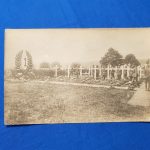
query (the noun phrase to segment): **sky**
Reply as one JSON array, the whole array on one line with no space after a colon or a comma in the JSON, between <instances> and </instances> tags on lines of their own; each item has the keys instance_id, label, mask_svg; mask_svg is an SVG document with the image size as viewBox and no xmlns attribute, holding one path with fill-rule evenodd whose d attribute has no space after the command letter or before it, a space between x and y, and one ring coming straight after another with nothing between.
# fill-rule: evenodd
<instances>
[{"instance_id":1,"label":"sky","mask_svg":"<svg viewBox=\"0 0 150 150\"><path fill-rule=\"evenodd\" d=\"M130 53L134 54L139 59L146 59L150 58L150 28L141 29L143 28L125 29L96 29L88 28L90 29L5 29L5 68L13 68L15 65L15 57L17 53L21 50L28 50L32 56L33 60L33 64L36 66L43 62L47 62L51 63L56 61L62 64L68 64L74 62L98 62L105 54L109 48L113 48L117 50L124 56Z\"/></svg>"}]
</instances>

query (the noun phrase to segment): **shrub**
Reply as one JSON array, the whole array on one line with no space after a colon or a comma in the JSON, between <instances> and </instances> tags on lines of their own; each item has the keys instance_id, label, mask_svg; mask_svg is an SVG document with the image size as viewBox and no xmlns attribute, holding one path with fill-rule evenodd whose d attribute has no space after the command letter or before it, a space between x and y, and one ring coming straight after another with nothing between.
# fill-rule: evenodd
<instances>
[{"instance_id":1,"label":"shrub","mask_svg":"<svg viewBox=\"0 0 150 150\"><path fill-rule=\"evenodd\" d=\"M55 71L54 70L44 69L36 69L38 70L33 70L34 75L35 73L36 79L44 79L46 77L54 77L55 73Z\"/></svg>"},{"instance_id":2,"label":"shrub","mask_svg":"<svg viewBox=\"0 0 150 150\"><path fill-rule=\"evenodd\" d=\"M58 76L65 76L67 74L66 70L64 70L58 69Z\"/></svg>"}]
</instances>

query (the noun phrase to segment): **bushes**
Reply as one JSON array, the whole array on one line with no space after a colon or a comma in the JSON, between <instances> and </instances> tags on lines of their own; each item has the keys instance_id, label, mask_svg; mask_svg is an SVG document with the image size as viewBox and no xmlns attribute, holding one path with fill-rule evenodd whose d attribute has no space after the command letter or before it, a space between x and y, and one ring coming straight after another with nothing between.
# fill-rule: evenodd
<instances>
[{"instance_id":1,"label":"bushes","mask_svg":"<svg viewBox=\"0 0 150 150\"><path fill-rule=\"evenodd\" d=\"M22 74L22 72L17 70L18 69L12 69L8 70L5 70L4 74L5 72L5 79L13 79L17 78L17 74Z\"/></svg>"},{"instance_id":2,"label":"bushes","mask_svg":"<svg viewBox=\"0 0 150 150\"><path fill-rule=\"evenodd\" d=\"M67 72L64 70L58 69L58 76L63 76L67 75Z\"/></svg>"},{"instance_id":3,"label":"bushes","mask_svg":"<svg viewBox=\"0 0 150 150\"><path fill-rule=\"evenodd\" d=\"M24 70L20 70L14 69L5 71L5 79L23 79L21 78L26 79L42 79L42 80L44 79L51 78L55 77L55 70L46 69L42 69L42 68L40 69L34 69L30 71ZM60 76L65 76L67 74L65 70L58 69L57 71L57 75Z\"/></svg>"},{"instance_id":4,"label":"bushes","mask_svg":"<svg viewBox=\"0 0 150 150\"><path fill-rule=\"evenodd\" d=\"M24 70L19 70L13 69L15 70L11 70L5 71L5 78L6 80L9 79L30 80L51 80L58 81L71 82L75 82L91 84L109 85L112 86L124 86L126 87L132 85L135 87L139 86L142 81L143 80L141 80L137 82L133 82L127 79L126 80L106 79L100 78L98 77L99 73L97 75L97 80L94 80L94 78L87 75L86 74L82 76L82 78L72 73L68 79L68 75L67 70L57 69L57 77L55 76L56 70L54 69L34 69L30 71ZM87 70L83 70L84 73L86 73L89 71ZM71 71L70 72L71 74Z\"/></svg>"},{"instance_id":5,"label":"bushes","mask_svg":"<svg viewBox=\"0 0 150 150\"><path fill-rule=\"evenodd\" d=\"M50 77L54 77L55 75L55 70L50 70L40 69L36 69L29 71L23 70L19 70L19 71L15 69L13 69L11 70L5 71L5 79L32 79L30 80L37 79L44 79ZM65 73L61 72L59 73L63 75Z\"/></svg>"},{"instance_id":6,"label":"bushes","mask_svg":"<svg viewBox=\"0 0 150 150\"><path fill-rule=\"evenodd\" d=\"M32 71L34 72L34 73L36 77L36 79L44 79L51 78L55 77L55 70L45 69L37 69ZM57 72L57 76L65 76L66 75L66 71L64 70L58 69Z\"/></svg>"},{"instance_id":7,"label":"bushes","mask_svg":"<svg viewBox=\"0 0 150 150\"><path fill-rule=\"evenodd\" d=\"M34 73L36 77L36 79L44 79L50 77L51 78L55 77L55 70L45 69L39 69L37 70L33 70ZM65 76L66 75L66 71L64 70L58 69L57 72L57 76Z\"/></svg>"},{"instance_id":8,"label":"bushes","mask_svg":"<svg viewBox=\"0 0 150 150\"><path fill-rule=\"evenodd\" d=\"M31 69L31 71L23 70L19 70L19 71L15 69L14 69L12 70L11 71L11 78L14 79L35 79L36 78L35 75Z\"/></svg>"},{"instance_id":9,"label":"bushes","mask_svg":"<svg viewBox=\"0 0 150 150\"><path fill-rule=\"evenodd\" d=\"M34 69L33 71L36 77L36 79L44 79L50 77L54 77L55 73L55 70L43 69L37 69L39 70L35 69L37 70Z\"/></svg>"}]
</instances>

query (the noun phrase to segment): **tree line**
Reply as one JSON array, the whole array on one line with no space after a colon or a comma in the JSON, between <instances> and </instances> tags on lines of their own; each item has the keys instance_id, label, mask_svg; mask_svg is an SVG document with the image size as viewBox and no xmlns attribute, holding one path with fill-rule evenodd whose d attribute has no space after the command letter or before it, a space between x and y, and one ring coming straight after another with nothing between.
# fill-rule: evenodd
<instances>
[{"instance_id":1,"label":"tree line","mask_svg":"<svg viewBox=\"0 0 150 150\"><path fill-rule=\"evenodd\" d=\"M100 63L103 67L104 66L110 65L114 67L117 66L125 64L129 64L133 67L139 66L140 64L139 60L138 60L134 54L127 54L124 59L123 56L119 53L120 52L112 48L109 48L107 52L104 56L104 57L101 58Z\"/></svg>"},{"instance_id":2,"label":"tree line","mask_svg":"<svg viewBox=\"0 0 150 150\"><path fill-rule=\"evenodd\" d=\"M99 61L102 66L107 67L109 65L111 65L113 67L125 64L129 64L132 66L130 67L135 67L140 65L140 62L139 61L134 54L129 54L125 56L125 58L119 53L120 52L112 48L109 48L105 55L99 60L101 61ZM43 62L40 64L40 68L46 68L55 67L57 65L58 68L62 67L61 66L59 62L55 62L51 64L50 64L47 62ZM79 63L72 63L71 66L71 68L78 68L82 65Z\"/></svg>"}]
</instances>

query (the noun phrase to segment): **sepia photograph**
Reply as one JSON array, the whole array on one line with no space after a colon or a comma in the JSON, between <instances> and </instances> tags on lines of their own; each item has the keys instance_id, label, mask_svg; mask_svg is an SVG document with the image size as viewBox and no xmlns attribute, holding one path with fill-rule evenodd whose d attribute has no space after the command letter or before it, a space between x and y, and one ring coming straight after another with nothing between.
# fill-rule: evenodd
<instances>
[{"instance_id":1,"label":"sepia photograph","mask_svg":"<svg viewBox=\"0 0 150 150\"><path fill-rule=\"evenodd\" d=\"M4 111L5 125L36 124L59 123L81 123L104 122L150 122L150 28L89 28L79 29L68 28L64 29L5 29L5 53L4 76Z\"/></svg>"}]
</instances>

